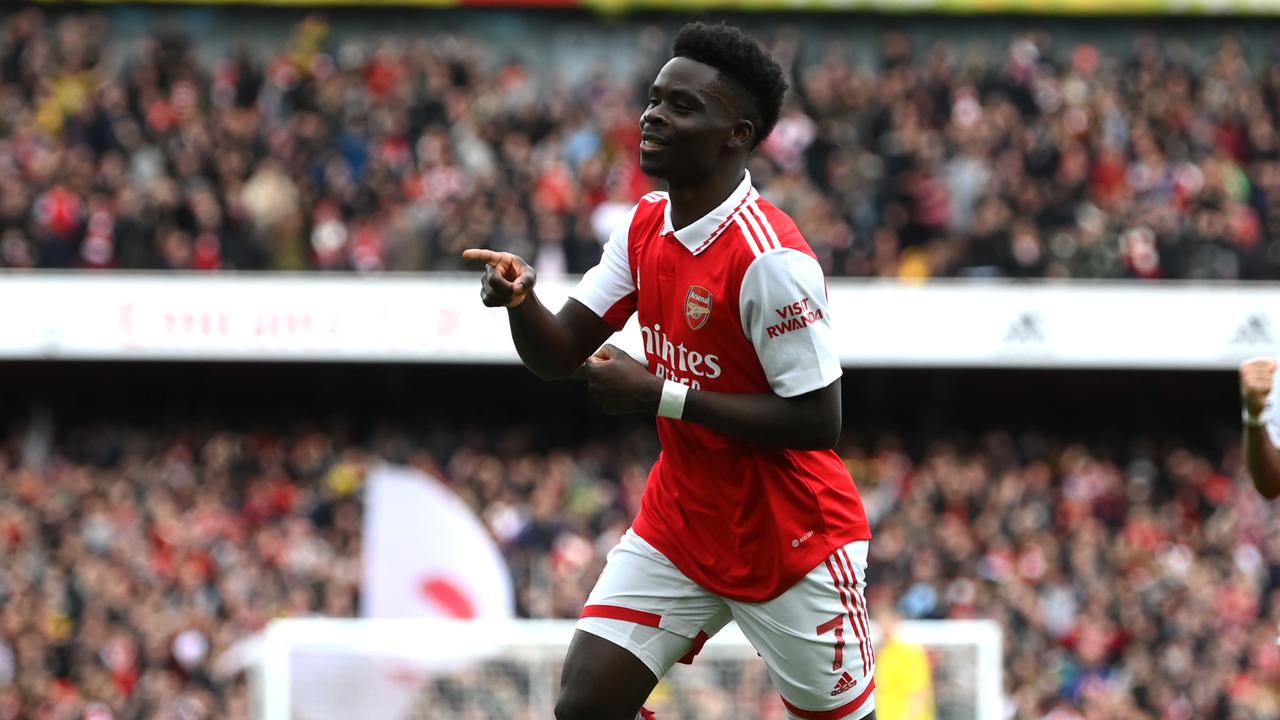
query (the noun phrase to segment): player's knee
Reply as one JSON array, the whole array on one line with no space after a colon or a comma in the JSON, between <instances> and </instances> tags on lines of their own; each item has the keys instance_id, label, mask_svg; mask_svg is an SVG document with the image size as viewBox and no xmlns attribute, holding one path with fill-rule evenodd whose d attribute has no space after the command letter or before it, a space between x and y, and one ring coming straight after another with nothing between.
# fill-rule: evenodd
<instances>
[{"instance_id":1,"label":"player's knee","mask_svg":"<svg viewBox=\"0 0 1280 720\"><path fill-rule=\"evenodd\" d=\"M554 711L556 720L634 720L638 711L615 707L610 707L611 701L606 698L594 697L589 693L580 691L572 685L566 685L561 688Z\"/></svg>"},{"instance_id":2,"label":"player's knee","mask_svg":"<svg viewBox=\"0 0 1280 720\"><path fill-rule=\"evenodd\" d=\"M565 685L561 689L555 707L555 720L586 720L594 716L590 700L581 693L575 691L573 687Z\"/></svg>"},{"instance_id":3,"label":"player's knee","mask_svg":"<svg viewBox=\"0 0 1280 720\"><path fill-rule=\"evenodd\" d=\"M575 720L588 717L585 710L578 701L577 703L574 699L567 697L566 693L562 691L558 698L555 706L554 713L556 720Z\"/></svg>"}]
</instances>

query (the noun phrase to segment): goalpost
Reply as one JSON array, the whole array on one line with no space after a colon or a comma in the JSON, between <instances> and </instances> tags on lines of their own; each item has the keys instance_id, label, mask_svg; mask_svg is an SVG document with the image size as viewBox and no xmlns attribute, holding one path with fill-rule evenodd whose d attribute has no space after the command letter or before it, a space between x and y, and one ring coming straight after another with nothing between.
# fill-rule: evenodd
<instances>
[{"instance_id":1,"label":"goalpost","mask_svg":"<svg viewBox=\"0 0 1280 720\"><path fill-rule=\"evenodd\" d=\"M296 720L429 718L433 720L551 720L561 663L574 629L574 621L523 620L479 623L442 620L391 620L309 618L276 620L268 626L251 680L256 720ZM707 720L781 717L780 704L761 661L736 625L732 623L708 642L692 666L677 665L656 689L648 706L663 720ZM897 633L902 640L923 646L931 661L938 720L1001 720L1003 681L1001 629L991 620L901 621Z\"/></svg>"}]
</instances>

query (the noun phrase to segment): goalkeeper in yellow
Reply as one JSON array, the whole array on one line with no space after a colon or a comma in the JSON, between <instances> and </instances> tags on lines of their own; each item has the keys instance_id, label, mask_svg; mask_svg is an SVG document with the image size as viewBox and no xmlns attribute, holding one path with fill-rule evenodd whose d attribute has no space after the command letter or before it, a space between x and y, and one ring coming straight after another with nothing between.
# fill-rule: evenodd
<instances>
[{"instance_id":1,"label":"goalkeeper in yellow","mask_svg":"<svg viewBox=\"0 0 1280 720\"><path fill-rule=\"evenodd\" d=\"M898 633L899 619L891 603L882 604L876 616L884 636L877 648L875 672L877 713L879 720L935 720L935 710L931 664L925 649L920 645L903 640Z\"/></svg>"}]
</instances>

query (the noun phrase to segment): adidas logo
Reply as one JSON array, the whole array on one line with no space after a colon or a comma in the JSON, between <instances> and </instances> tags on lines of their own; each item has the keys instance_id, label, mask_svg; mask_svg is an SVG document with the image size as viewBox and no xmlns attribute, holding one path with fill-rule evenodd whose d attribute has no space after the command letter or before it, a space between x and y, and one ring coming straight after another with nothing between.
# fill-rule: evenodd
<instances>
[{"instance_id":1,"label":"adidas logo","mask_svg":"<svg viewBox=\"0 0 1280 720\"><path fill-rule=\"evenodd\" d=\"M834 697L853 688L856 684L854 678L846 671L839 680L830 694Z\"/></svg>"},{"instance_id":2,"label":"adidas logo","mask_svg":"<svg viewBox=\"0 0 1280 720\"><path fill-rule=\"evenodd\" d=\"M1232 340L1233 344L1255 345L1270 344L1273 340L1273 335L1271 325L1267 317L1259 312L1251 315L1238 327Z\"/></svg>"},{"instance_id":3,"label":"adidas logo","mask_svg":"<svg viewBox=\"0 0 1280 720\"><path fill-rule=\"evenodd\" d=\"M1021 314L1009 325L1004 338L1005 342L1019 343L1040 342L1046 340L1040 316L1035 311L1029 311Z\"/></svg>"}]
</instances>

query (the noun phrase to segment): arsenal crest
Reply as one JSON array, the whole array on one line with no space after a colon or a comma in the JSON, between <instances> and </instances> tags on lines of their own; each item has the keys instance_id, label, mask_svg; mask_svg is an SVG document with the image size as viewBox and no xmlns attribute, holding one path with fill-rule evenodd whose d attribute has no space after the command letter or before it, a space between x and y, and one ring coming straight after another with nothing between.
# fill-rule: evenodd
<instances>
[{"instance_id":1,"label":"arsenal crest","mask_svg":"<svg viewBox=\"0 0 1280 720\"><path fill-rule=\"evenodd\" d=\"M685 307L685 316L689 327L693 330L697 330L704 326L709 319L712 305L712 293L704 287L694 285L690 287L686 296Z\"/></svg>"}]
</instances>

